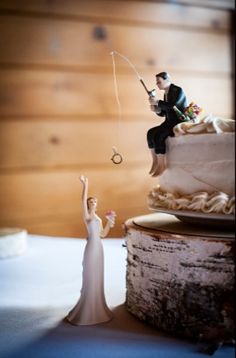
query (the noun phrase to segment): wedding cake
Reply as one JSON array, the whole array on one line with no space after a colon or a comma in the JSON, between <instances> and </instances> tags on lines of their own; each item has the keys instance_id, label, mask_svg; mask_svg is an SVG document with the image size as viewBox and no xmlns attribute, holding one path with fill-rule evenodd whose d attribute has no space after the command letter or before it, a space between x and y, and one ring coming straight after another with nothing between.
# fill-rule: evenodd
<instances>
[{"instance_id":1,"label":"wedding cake","mask_svg":"<svg viewBox=\"0 0 236 358\"><path fill-rule=\"evenodd\" d=\"M153 213L129 219L125 222L127 251L126 304L127 310L140 319L174 335L197 339L217 348L223 343L232 343L234 335L234 308L235 286L234 282L235 262L234 250L235 236L231 229L234 222L235 204L234 172L235 162L234 144L235 138L235 120L223 120L210 115L202 115L195 119L182 122L174 127L174 136L166 139L166 169L157 177L158 185L151 190L148 196L148 204Z\"/></svg>"},{"instance_id":2,"label":"wedding cake","mask_svg":"<svg viewBox=\"0 0 236 358\"><path fill-rule=\"evenodd\" d=\"M180 123L174 127L174 137L168 137L166 142L167 146L166 159L166 169L158 178L159 183L151 191L148 196L148 204L150 209L157 210L180 212L184 211L196 213L228 215L233 216L235 211L235 121L217 118L208 114L195 122L190 121Z\"/></svg>"}]
</instances>

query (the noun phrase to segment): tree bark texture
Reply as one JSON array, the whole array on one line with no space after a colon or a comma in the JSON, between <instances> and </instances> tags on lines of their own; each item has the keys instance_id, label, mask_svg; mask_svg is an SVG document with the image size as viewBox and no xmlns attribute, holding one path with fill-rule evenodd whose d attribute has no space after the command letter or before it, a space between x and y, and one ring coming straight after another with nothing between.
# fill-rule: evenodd
<instances>
[{"instance_id":1,"label":"tree bark texture","mask_svg":"<svg viewBox=\"0 0 236 358\"><path fill-rule=\"evenodd\" d=\"M170 332L177 336L208 340L214 339L225 342L233 340L234 334L234 273L235 269L234 256L234 238L208 236L195 236L151 229L142 228L135 225L132 219L125 221L127 251L126 300L127 310L142 320L153 325L162 330Z\"/></svg>"}]
</instances>

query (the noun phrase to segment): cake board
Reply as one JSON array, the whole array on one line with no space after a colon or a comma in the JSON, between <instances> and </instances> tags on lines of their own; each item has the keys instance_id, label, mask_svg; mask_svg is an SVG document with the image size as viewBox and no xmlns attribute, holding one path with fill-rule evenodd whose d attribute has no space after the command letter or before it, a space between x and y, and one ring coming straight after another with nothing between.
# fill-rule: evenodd
<instances>
[{"instance_id":1,"label":"cake board","mask_svg":"<svg viewBox=\"0 0 236 358\"><path fill-rule=\"evenodd\" d=\"M162 330L169 332L174 335L194 339L201 339L205 341L230 342L234 341L234 286L235 258L234 249L235 238L232 228L217 228L185 223L178 220L174 215L158 213L128 219L124 225L126 233L125 237L127 247L126 304L127 310L140 319Z\"/></svg>"}]
</instances>

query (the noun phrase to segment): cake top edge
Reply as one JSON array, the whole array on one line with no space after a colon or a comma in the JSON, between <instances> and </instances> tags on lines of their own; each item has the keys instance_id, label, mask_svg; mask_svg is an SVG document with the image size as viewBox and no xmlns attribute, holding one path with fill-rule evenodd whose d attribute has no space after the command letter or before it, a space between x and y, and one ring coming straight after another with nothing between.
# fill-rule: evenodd
<instances>
[{"instance_id":1,"label":"cake top edge","mask_svg":"<svg viewBox=\"0 0 236 358\"><path fill-rule=\"evenodd\" d=\"M178 124L173 128L174 134L175 136L179 136L187 134L201 134L214 133L219 134L227 132L235 132L235 120L231 119L224 119L216 117L215 117L211 114L210 114L203 117L195 119L194 123L193 121L182 122Z\"/></svg>"}]
</instances>

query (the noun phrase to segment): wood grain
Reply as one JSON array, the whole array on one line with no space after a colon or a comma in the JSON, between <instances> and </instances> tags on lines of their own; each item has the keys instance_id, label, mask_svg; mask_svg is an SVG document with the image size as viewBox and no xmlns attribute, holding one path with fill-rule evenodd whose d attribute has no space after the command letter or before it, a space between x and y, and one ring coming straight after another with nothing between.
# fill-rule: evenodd
<instances>
[{"instance_id":1,"label":"wood grain","mask_svg":"<svg viewBox=\"0 0 236 358\"><path fill-rule=\"evenodd\" d=\"M78 69L82 66L93 66L99 68L111 68L111 60L110 51L115 50L128 57L139 70L150 66L154 72L156 67L171 71L194 72L201 71L213 73L215 72L230 73L231 67L229 56L230 44L228 33L207 32L196 32L186 31L183 27L176 30L169 28L154 28L108 24L103 25L107 38L97 39L94 32L98 26L96 22L90 23L80 21L76 22L57 20L53 22L49 19L34 18L11 16L3 16L1 20L0 28L2 36L0 43L0 63L49 65L72 66ZM130 70L126 62L118 58L117 65ZM140 43L138 39L143 39ZM136 42L138 46L133 46Z\"/></svg>"},{"instance_id":2,"label":"wood grain","mask_svg":"<svg viewBox=\"0 0 236 358\"><path fill-rule=\"evenodd\" d=\"M174 5L163 3L155 3L151 1L115 1L111 0L103 1L88 1L66 0L68 1L58 0L51 1L43 0L39 1L35 0L27 1L29 0L0 0L0 10L18 11L18 13L40 16L55 16L62 17L73 20L77 19L79 20L83 19L88 21L95 20L100 23L105 20L112 22L124 22L141 26L174 26L195 28L199 29L204 28L212 28L214 31L228 29L229 27L229 12L223 11L222 0L221 2L222 11L219 11L219 1L214 1L210 0L211 4L211 8L207 8L203 3L198 0L200 6L183 6L183 1L178 4L177 0ZM204 0L205 5L209 5L209 1ZM230 0L231 6L233 5L233 1ZM223 1L225 4L230 2ZM197 5L197 0L194 4Z\"/></svg>"},{"instance_id":3,"label":"wood grain","mask_svg":"<svg viewBox=\"0 0 236 358\"><path fill-rule=\"evenodd\" d=\"M148 212L146 200L147 192L158 182L147 174L151 163L146 141L146 131L163 120L150 111L147 96L134 72L123 59L116 57L117 82L122 113L119 124L110 51L115 50L128 57L150 89L155 88L155 73L162 71L170 72L173 82L184 88L189 102L194 101L204 108L205 112L226 118L233 118L232 36L229 10L147 1L132 1L22 0L0 0L0 222L0 226L16 226L27 228L30 233L77 237L85 235L84 226L81 220L79 174L83 173L89 177L91 190L99 199L99 212L102 217L107 209L117 210L117 223L110 236L123 236L122 223L128 218ZM114 144L125 158L121 166L114 166L110 160Z\"/></svg>"},{"instance_id":4,"label":"wood grain","mask_svg":"<svg viewBox=\"0 0 236 358\"><path fill-rule=\"evenodd\" d=\"M115 166L111 163L109 168L99 168L95 169L87 168L71 171L56 171L48 172L38 171L26 173L8 174L1 174L0 179L0 226L20 226L29 230L35 227L52 227L54 223L56 228L67 221L69 227L71 222L76 228L74 235L78 237L84 233L81 211L81 185L78 178L81 173L89 177L89 196L95 195L99 201L98 212L104 215L106 211L112 209L117 212L117 227L113 230L113 234L122 235L122 230L121 223L135 212L147 212L147 207L146 196L154 180L143 174L148 170L147 165L136 166L131 170L128 162L120 166ZM56 236L59 231L55 231Z\"/></svg>"},{"instance_id":5,"label":"wood grain","mask_svg":"<svg viewBox=\"0 0 236 358\"><path fill-rule=\"evenodd\" d=\"M32 116L69 115L112 116L118 115L118 108L115 97L112 73L99 73L95 74L89 73L69 73L45 71L21 70L2 70L0 78L0 100L1 116ZM231 91L232 81L230 77L214 77L210 80L204 76L180 76L174 73L172 75L173 82L184 88L189 101L194 101L204 108L207 112L211 112L216 115L229 117L232 113L232 96ZM117 79L119 90L119 99L122 107L122 113L129 115L150 115L150 111L146 93L134 73L124 74L117 73ZM151 70L145 77L146 85L150 88L155 88L155 76ZM158 95L163 99L163 93Z\"/></svg>"},{"instance_id":6,"label":"wood grain","mask_svg":"<svg viewBox=\"0 0 236 358\"><path fill-rule=\"evenodd\" d=\"M169 217L169 223L170 229L175 222L171 215L162 214L158 213L156 217L155 228L145 228L149 216L144 216L143 223L139 220L141 227L133 224L134 217L125 223L126 233L125 239L127 246L126 305L128 310L140 319L154 326L177 336L181 336L195 339L201 335L203 341L220 342L232 342L234 333L234 283L235 261L234 243L235 237L231 231L231 237L225 237L223 228L222 235L213 236L211 229L205 229L205 234L191 234L192 226L184 233L179 230L176 222L176 231L168 230L168 218L164 229L158 229L158 222L163 223L164 218ZM223 311L225 320L221 318Z\"/></svg>"},{"instance_id":7,"label":"wood grain","mask_svg":"<svg viewBox=\"0 0 236 358\"><path fill-rule=\"evenodd\" d=\"M66 168L72 166L76 166L80 169L84 166L110 166L110 160L113 154L112 146L116 146L117 150L123 155L124 161L133 164L145 163L150 161L146 139L146 133L150 126L157 125L157 120L155 118L148 121L140 120L132 121L124 120L119 127L117 121L110 119L97 123L96 118L94 120L62 121L35 121L4 121L0 122L0 140L2 148L0 154L0 169L13 169L17 170L34 169Z\"/></svg>"}]
</instances>

